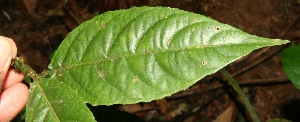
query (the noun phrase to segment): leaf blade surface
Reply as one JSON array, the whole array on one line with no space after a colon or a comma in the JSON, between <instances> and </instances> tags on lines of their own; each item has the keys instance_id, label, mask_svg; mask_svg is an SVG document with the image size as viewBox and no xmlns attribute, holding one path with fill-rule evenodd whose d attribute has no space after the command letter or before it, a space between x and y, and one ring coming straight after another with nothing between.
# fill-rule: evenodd
<instances>
[{"instance_id":1,"label":"leaf blade surface","mask_svg":"<svg viewBox=\"0 0 300 122\"><path fill-rule=\"evenodd\" d=\"M41 121L46 122L75 121L79 122L82 121L95 121L93 115L87 107L81 97L76 93L68 86L63 83L53 79L47 78L43 79L40 79L36 81L31 85L29 98L27 102L26 109L26 122L32 122Z\"/></svg>"},{"instance_id":2,"label":"leaf blade surface","mask_svg":"<svg viewBox=\"0 0 300 122\"><path fill-rule=\"evenodd\" d=\"M176 9L160 7L136 7L128 10L120 10L103 14L83 23L67 36L56 52L49 66L51 77L65 83L78 93L80 94L82 98L93 105L100 105L123 104L134 103L144 101L149 101L167 96L179 91L186 89L200 79L215 72L241 57L246 55L255 49L267 46L277 45L287 43L287 41L279 40L274 40L250 35L240 30L225 24L220 23L204 16Z\"/></svg>"},{"instance_id":3,"label":"leaf blade surface","mask_svg":"<svg viewBox=\"0 0 300 122\"><path fill-rule=\"evenodd\" d=\"M281 52L282 62L283 68L287 76L299 91L300 89L300 59L299 55L300 49L300 45L294 45L296 46L292 46L285 49Z\"/></svg>"}]
</instances>

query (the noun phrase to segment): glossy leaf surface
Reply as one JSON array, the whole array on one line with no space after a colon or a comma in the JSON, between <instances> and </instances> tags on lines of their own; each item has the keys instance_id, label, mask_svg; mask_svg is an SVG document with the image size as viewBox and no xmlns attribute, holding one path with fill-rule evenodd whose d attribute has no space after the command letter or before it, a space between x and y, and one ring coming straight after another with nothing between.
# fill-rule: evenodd
<instances>
[{"instance_id":1,"label":"glossy leaf surface","mask_svg":"<svg viewBox=\"0 0 300 122\"><path fill-rule=\"evenodd\" d=\"M62 96L63 100L72 106L77 106L73 109L86 108L83 103L89 103L95 105L129 104L130 103L145 102L165 97L187 88L202 78L215 72L234 61L256 49L267 46L277 45L287 43L285 40L274 40L250 35L226 24L222 24L214 20L201 15L184 11L177 9L161 7L137 7L126 10L119 10L111 12L107 12L83 23L69 34L57 50L46 73L50 78L44 78L38 82L33 84L31 95L27 107L31 113L39 110L38 108L45 106L51 109L55 110L54 106L62 106L61 110L66 106L59 104L48 104L58 99L47 99ZM64 113L53 111L51 117L55 118ZM53 86L58 93L43 94L50 91ZM40 100L41 104L34 105L35 98ZM77 96L72 99L65 94ZM32 105L36 108L31 110ZM29 115L28 119L34 118ZM40 94L44 97L38 97ZM74 100L77 104L73 104Z\"/></svg>"},{"instance_id":2,"label":"glossy leaf surface","mask_svg":"<svg viewBox=\"0 0 300 122\"><path fill-rule=\"evenodd\" d=\"M282 60L282 62L283 68L285 72L288 77L292 82L295 86L296 88L300 90L300 56L299 58L300 50L300 45L295 45L297 46L292 46L283 50L281 54Z\"/></svg>"},{"instance_id":3,"label":"glossy leaf surface","mask_svg":"<svg viewBox=\"0 0 300 122\"><path fill-rule=\"evenodd\" d=\"M56 81L53 79L46 78L48 79L40 79L34 82L31 86L30 94L29 99L26 106L26 122L46 122L69 121L84 121L86 122L95 121L93 115L85 104L85 103L82 99L77 93L70 89L70 87L61 82Z\"/></svg>"},{"instance_id":4,"label":"glossy leaf surface","mask_svg":"<svg viewBox=\"0 0 300 122\"><path fill-rule=\"evenodd\" d=\"M49 66L49 70L45 72L49 78L39 78L32 84L31 88L30 97L27 104L27 121L95 121L92 115L84 103L90 103L93 105L104 105L133 103L163 98L181 90L187 89L190 86L202 78L215 72L241 57L246 55L255 49L267 46L277 45L286 43L288 41L268 39L250 35L240 30L230 26L200 15L176 9L160 7L140 7L127 10L121 10L105 13L83 23L71 32L62 43L56 52Z\"/></svg>"},{"instance_id":5,"label":"glossy leaf surface","mask_svg":"<svg viewBox=\"0 0 300 122\"><path fill-rule=\"evenodd\" d=\"M209 18L196 14L176 9L159 7L143 7L126 10L120 10L103 14L92 19L82 24L67 36L56 52L49 67L54 74L51 77L65 83L82 96L86 100L93 105L104 104L104 105L134 103L144 101L149 101L171 95L173 93L187 88L205 76L213 73L230 63L258 48L286 43L286 41L268 39L250 35L226 24L222 24Z\"/></svg>"}]
</instances>

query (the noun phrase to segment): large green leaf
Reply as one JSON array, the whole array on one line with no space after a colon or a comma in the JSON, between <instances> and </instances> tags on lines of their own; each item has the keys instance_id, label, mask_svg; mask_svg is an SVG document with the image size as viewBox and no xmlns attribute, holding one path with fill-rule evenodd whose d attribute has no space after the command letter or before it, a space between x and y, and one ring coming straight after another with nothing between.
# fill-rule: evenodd
<instances>
[{"instance_id":1,"label":"large green leaf","mask_svg":"<svg viewBox=\"0 0 300 122\"><path fill-rule=\"evenodd\" d=\"M283 68L288 77L292 82L295 86L296 88L300 90L300 55L299 57L300 51L300 45L295 45L297 46L292 46L283 50L281 54L282 60L282 62Z\"/></svg>"},{"instance_id":2,"label":"large green leaf","mask_svg":"<svg viewBox=\"0 0 300 122\"><path fill-rule=\"evenodd\" d=\"M88 122L95 121L93 115L85 104L85 103L82 99L77 93L70 89L70 87L61 82L56 81L48 78L49 79L40 79L34 82L31 86L30 94L29 99L26 106L26 122L44 122L69 121Z\"/></svg>"},{"instance_id":3,"label":"large green leaf","mask_svg":"<svg viewBox=\"0 0 300 122\"><path fill-rule=\"evenodd\" d=\"M104 105L133 103L163 98L181 90L186 89L194 83L207 75L214 73L223 67L232 62L256 49L266 46L272 46L287 43L287 41L270 39L250 35L226 24L222 24L214 20L204 16L172 8L158 7L137 7L126 10L119 10L105 13L83 23L69 34L59 47L51 61L49 68L43 75L47 74L48 78L37 78L31 87L30 97L27 104L27 121L93 121L93 118L84 103L90 103L93 105Z\"/></svg>"},{"instance_id":4,"label":"large green leaf","mask_svg":"<svg viewBox=\"0 0 300 122\"><path fill-rule=\"evenodd\" d=\"M172 8L158 7L137 7L127 10L119 10L105 13L83 23L71 32L62 43L56 52L49 66L50 77L66 84L76 92L80 94L83 99L93 105L97 105L126 104L163 98L181 90L186 89L197 81L207 75L214 73L223 67L239 58L248 54L255 49L267 46L277 45L286 43L288 41L268 39L250 35L226 24L222 24L214 20L204 16Z\"/></svg>"}]
</instances>

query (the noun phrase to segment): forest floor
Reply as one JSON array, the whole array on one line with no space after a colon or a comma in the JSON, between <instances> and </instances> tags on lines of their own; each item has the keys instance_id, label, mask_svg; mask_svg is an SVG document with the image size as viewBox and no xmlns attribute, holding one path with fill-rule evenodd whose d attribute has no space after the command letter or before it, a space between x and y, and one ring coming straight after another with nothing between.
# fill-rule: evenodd
<instances>
[{"instance_id":1,"label":"forest floor","mask_svg":"<svg viewBox=\"0 0 300 122\"><path fill-rule=\"evenodd\" d=\"M113 10L129 8L133 6L164 6L177 8L204 15L224 23L231 25L251 34L264 37L285 39L290 40L292 44L299 44L300 38L300 0L104 0L100 1L94 0L63 0L59 1L47 0L0 0L0 35L6 36L11 38L16 42L18 49L18 55L24 58L27 64L33 67L36 71L41 72L46 69L49 63L51 55L70 31L84 21L104 12ZM251 121L242 106L242 104L235 93L227 83L226 83L218 72L199 81L188 89L161 100L157 100L147 103L141 103L129 105L116 105L108 107L103 106L97 107L90 107L94 112L97 119L105 118L109 120L120 118L121 115L115 114L107 115L107 111L114 110L124 111L143 121L181 121L185 122L202 121L206 122L215 120L242 121L242 120ZM255 108L262 121L266 121L272 118L282 118L295 121L300 121L300 93L287 78L283 71L281 63L281 59L278 54L281 50L290 45L288 45L264 48L256 51L226 67L236 79L241 86ZM106 113L101 113L100 109ZM127 120L121 117L121 120Z\"/></svg>"}]
</instances>

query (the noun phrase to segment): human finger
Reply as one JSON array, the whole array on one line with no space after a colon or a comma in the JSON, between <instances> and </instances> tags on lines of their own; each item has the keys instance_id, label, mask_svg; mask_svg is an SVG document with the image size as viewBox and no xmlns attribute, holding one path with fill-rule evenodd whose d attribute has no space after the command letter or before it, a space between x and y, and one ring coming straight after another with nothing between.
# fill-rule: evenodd
<instances>
[{"instance_id":1,"label":"human finger","mask_svg":"<svg viewBox=\"0 0 300 122\"><path fill-rule=\"evenodd\" d=\"M3 37L5 36L0 36L0 38L4 38L10 45L11 46L11 50L12 58L16 58L17 54L17 48L15 43L11 38Z\"/></svg>"},{"instance_id":2,"label":"human finger","mask_svg":"<svg viewBox=\"0 0 300 122\"><path fill-rule=\"evenodd\" d=\"M28 89L26 85L22 83L18 83L8 88L1 93L0 98L0 121L2 122L11 121L14 117L18 115L19 112L23 109L26 104L28 97Z\"/></svg>"},{"instance_id":3,"label":"human finger","mask_svg":"<svg viewBox=\"0 0 300 122\"><path fill-rule=\"evenodd\" d=\"M2 84L6 76L8 68L9 68L11 62L12 56L12 51L10 43L7 41L5 37L1 37L0 35L0 90L1 92Z\"/></svg>"},{"instance_id":4,"label":"human finger","mask_svg":"<svg viewBox=\"0 0 300 122\"><path fill-rule=\"evenodd\" d=\"M4 90L14 85L15 84L22 82L23 78L24 80L24 75L20 73L15 72L15 71L10 68L8 71L5 79L2 86L2 90Z\"/></svg>"}]
</instances>

